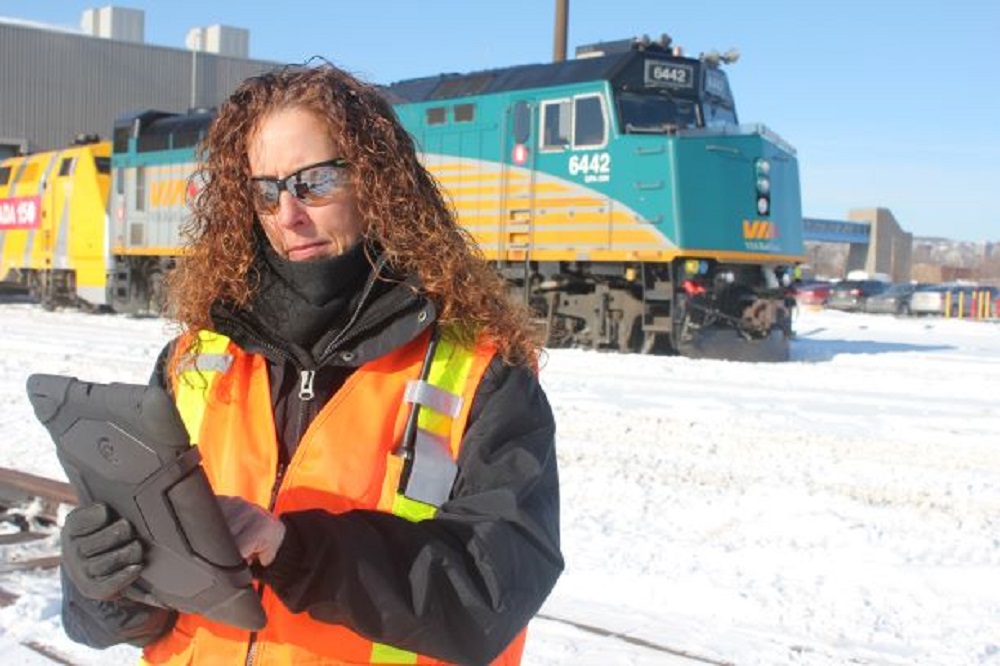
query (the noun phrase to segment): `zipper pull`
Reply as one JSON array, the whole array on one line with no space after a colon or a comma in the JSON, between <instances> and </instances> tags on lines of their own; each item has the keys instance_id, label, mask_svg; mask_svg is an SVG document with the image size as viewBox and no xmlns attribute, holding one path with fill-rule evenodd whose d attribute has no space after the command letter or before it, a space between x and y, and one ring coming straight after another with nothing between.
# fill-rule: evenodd
<instances>
[{"instance_id":1,"label":"zipper pull","mask_svg":"<svg viewBox=\"0 0 1000 666\"><path fill-rule=\"evenodd\" d=\"M300 373L300 389L298 395L299 399L305 401L309 401L314 398L313 381L314 381L315 371L311 370L302 370Z\"/></svg>"}]
</instances>

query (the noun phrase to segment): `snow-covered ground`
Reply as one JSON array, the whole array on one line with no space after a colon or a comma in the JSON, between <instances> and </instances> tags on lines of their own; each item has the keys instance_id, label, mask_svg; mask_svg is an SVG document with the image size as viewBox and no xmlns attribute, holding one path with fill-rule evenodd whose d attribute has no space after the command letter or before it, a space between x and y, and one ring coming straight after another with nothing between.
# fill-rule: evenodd
<instances>
[{"instance_id":1,"label":"snow-covered ground","mask_svg":"<svg viewBox=\"0 0 1000 666\"><path fill-rule=\"evenodd\" d=\"M751 364L561 350L548 353L542 377L557 416L566 572L530 629L525 666L651 664L853 664L1000 665L1000 324L936 319L904 319L823 311L801 313L790 364ZM34 418L24 393L25 377L34 372L64 373L96 381L144 381L169 330L161 320L45 311L31 304L0 304L0 464L39 474L63 477L50 440ZM127 647L97 653L72 644L60 631L58 576L51 572L0 574L0 588L21 596L0 610L0 652L3 663L52 663L20 645L34 641L79 664L133 664L139 653ZM0 547L4 561L19 558L40 545Z\"/></svg>"}]
</instances>

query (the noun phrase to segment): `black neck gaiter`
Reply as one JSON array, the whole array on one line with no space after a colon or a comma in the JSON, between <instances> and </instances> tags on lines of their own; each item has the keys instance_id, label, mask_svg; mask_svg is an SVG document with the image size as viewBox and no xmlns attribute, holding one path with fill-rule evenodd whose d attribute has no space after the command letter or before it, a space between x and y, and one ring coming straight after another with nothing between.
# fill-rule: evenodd
<instances>
[{"instance_id":1,"label":"black neck gaiter","mask_svg":"<svg viewBox=\"0 0 1000 666\"><path fill-rule=\"evenodd\" d=\"M349 309L355 301L371 272L371 266L365 252L364 243L358 243L344 254L334 257L299 262L289 261L279 256L265 239L259 245L257 265L261 281L259 290L252 303L252 311L261 324L276 338L309 351L321 336L331 330L345 325L349 318Z\"/></svg>"}]
</instances>

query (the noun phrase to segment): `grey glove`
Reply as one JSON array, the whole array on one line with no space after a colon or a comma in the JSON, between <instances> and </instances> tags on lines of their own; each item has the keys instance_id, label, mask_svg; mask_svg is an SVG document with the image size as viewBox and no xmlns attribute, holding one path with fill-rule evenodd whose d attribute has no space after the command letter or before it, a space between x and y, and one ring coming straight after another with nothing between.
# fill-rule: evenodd
<instances>
[{"instance_id":1,"label":"grey glove","mask_svg":"<svg viewBox=\"0 0 1000 666\"><path fill-rule=\"evenodd\" d=\"M108 600L120 596L139 576L143 568L143 549L130 522L124 518L115 518L109 507L101 502L74 509L68 514L61 532L62 565L69 579L84 596L99 600Z\"/></svg>"},{"instance_id":2,"label":"grey glove","mask_svg":"<svg viewBox=\"0 0 1000 666\"><path fill-rule=\"evenodd\" d=\"M230 531L233 535L240 554L246 561L251 563L255 560L265 567L272 563L285 536L286 528L280 520L259 506L237 496L219 496L217 499Z\"/></svg>"}]
</instances>

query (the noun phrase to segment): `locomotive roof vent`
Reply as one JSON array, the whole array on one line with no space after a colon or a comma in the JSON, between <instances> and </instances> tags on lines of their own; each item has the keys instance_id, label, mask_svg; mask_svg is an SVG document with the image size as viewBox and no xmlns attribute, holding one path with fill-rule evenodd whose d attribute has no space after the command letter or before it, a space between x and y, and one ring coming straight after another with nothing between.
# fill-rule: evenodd
<instances>
[{"instance_id":1,"label":"locomotive roof vent","mask_svg":"<svg viewBox=\"0 0 1000 666\"><path fill-rule=\"evenodd\" d=\"M647 34L640 37L580 45L575 48L575 57L579 59L598 57L632 51L645 51L666 53L676 56L684 55L680 47L671 48L672 38L664 32L658 40L652 40Z\"/></svg>"},{"instance_id":2,"label":"locomotive roof vent","mask_svg":"<svg viewBox=\"0 0 1000 666\"><path fill-rule=\"evenodd\" d=\"M99 134L89 133L90 134L82 133L76 135L71 144L72 145L87 145L100 142L100 138Z\"/></svg>"}]
</instances>

